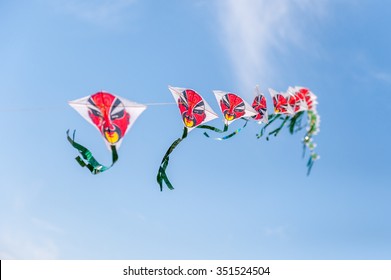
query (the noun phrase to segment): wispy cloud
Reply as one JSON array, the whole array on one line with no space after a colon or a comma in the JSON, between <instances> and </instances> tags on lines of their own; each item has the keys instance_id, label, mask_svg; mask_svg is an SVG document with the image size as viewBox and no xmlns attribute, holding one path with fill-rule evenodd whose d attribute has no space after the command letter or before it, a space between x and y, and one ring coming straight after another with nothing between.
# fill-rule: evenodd
<instances>
[{"instance_id":1,"label":"wispy cloud","mask_svg":"<svg viewBox=\"0 0 391 280\"><path fill-rule=\"evenodd\" d=\"M33 217L32 219L31 217L31 222L34 226L38 228L42 231L44 231L52 233L61 234L65 232L59 227L47 221L37 218Z\"/></svg>"},{"instance_id":2,"label":"wispy cloud","mask_svg":"<svg viewBox=\"0 0 391 280\"><path fill-rule=\"evenodd\" d=\"M305 47L303 43L306 36L306 28L312 19L323 14L326 1L292 0L266 1L268 0L218 0L218 18L221 25L221 31L222 44L226 49L232 62L234 70L241 87L247 91L253 88L255 84L259 83L271 85L276 78L276 73L277 69L274 66L273 56L279 55L276 51L281 54L288 49L293 47Z\"/></svg>"},{"instance_id":3,"label":"wispy cloud","mask_svg":"<svg viewBox=\"0 0 391 280\"><path fill-rule=\"evenodd\" d=\"M0 222L1 231L0 234L0 259L57 259L59 256L59 248L56 243L56 239L59 235L64 234L63 230L57 226L49 222L42 219L26 216L24 212L19 214L12 212L8 214L13 216L14 223L12 223L8 220Z\"/></svg>"},{"instance_id":4,"label":"wispy cloud","mask_svg":"<svg viewBox=\"0 0 391 280\"><path fill-rule=\"evenodd\" d=\"M0 259L55 259L59 257L59 248L56 241L58 237L64 234L63 229L51 222L44 219L32 216L35 208L39 206L40 197L45 188L45 183L41 181L32 181L29 183L24 183L21 185L14 183L12 188L7 188L1 189L3 194L6 199L2 204L5 214L0 215Z\"/></svg>"},{"instance_id":5,"label":"wispy cloud","mask_svg":"<svg viewBox=\"0 0 391 280\"><path fill-rule=\"evenodd\" d=\"M262 234L267 237L271 238L286 239L288 238L288 227L286 226L279 226L275 227L265 227L263 230Z\"/></svg>"},{"instance_id":6,"label":"wispy cloud","mask_svg":"<svg viewBox=\"0 0 391 280\"><path fill-rule=\"evenodd\" d=\"M389 72L374 72L373 75L373 77L377 80L387 83L391 83L391 73Z\"/></svg>"},{"instance_id":7,"label":"wispy cloud","mask_svg":"<svg viewBox=\"0 0 391 280\"><path fill-rule=\"evenodd\" d=\"M111 26L119 23L123 17L127 16L129 11L128 8L135 4L138 0L54 0L47 2L59 11L72 15L80 19L94 24L106 26Z\"/></svg>"},{"instance_id":8,"label":"wispy cloud","mask_svg":"<svg viewBox=\"0 0 391 280\"><path fill-rule=\"evenodd\" d=\"M52 239L46 238L34 238L28 235L24 234L18 234L6 232L2 232L0 236L0 259L57 259L59 256L58 248Z\"/></svg>"}]
</instances>

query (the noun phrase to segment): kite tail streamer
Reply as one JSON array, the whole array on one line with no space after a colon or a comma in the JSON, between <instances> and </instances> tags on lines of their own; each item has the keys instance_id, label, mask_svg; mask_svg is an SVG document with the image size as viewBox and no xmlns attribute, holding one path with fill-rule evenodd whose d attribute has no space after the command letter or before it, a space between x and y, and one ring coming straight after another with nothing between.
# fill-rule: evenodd
<instances>
[{"instance_id":1,"label":"kite tail streamer","mask_svg":"<svg viewBox=\"0 0 391 280\"><path fill-rule=\"evenodd\" d=\"M310 152L310 156L308 161L307 164L307 176L309 175L313 166L314 162L320 158L320 156L314 151L316 147L316 143L313 142L313 135L315 135L319 132L319 128L320 118L316 111L317 110L310 110L307 112L308 116L308 120L309 126L308 124L307 132L303 140L303 157L305 156L305 152L306 148L308 148Z\"/></svg>"},{"instance_id":2,"label":"kite tail streamer","mask_svg":"<svg viewBox=\"0 0 391 280\"><path fill-rule=\"evenodd\" d=\"M157 181L160 187L161 192L163 189L163 182L165 183L168 188L168 189L173 190L174 188L171 183L166 173L166 169L168 165L169 161L169 157L172 152L177 146L181 141L187 137L188 130L185 126L184 129L182 137L175 140L171 145L164 156L159 167L159 170L157 176Z\"/></svg>"},{"instance_id":3,"label":"kite tail streamer","mask_svg":"<svg viewBox=\"0 0 391 280\"><path fill-rule=\"evenodd\" d=\"M217 128L212 126L206 125L201 125L197 126L197 128L211 130L218 133L223 133L227 131L228 130L228 126L229 125L225 124L223 130ZM210 136L205 132L204 131L204 135L209 138Z\"/></svg>"},{"instance_id":4,"label":"kite tail streamer","mask_svg":"<svg viewBox=\"0 0 391 280\"><path fill-rule=\"evenodd\" d=\"M292 135L293 134L299 131L304 128L301 125L303 114L304 116L304 111L301 111L297 113L291 118L289 125L289 131Z\"/></svg>"},{"instance_id":5,"label":"kite tail streamer","mask_svg":"<svg viewBox=\"0 0 391 280\"><path fill-rule=\"evenodd\" d=\"M303 159L305 156L307 147L310 153L309 158L307 162L307 176L310 175L311 170L316 160L317 160L321 157L314 151L316 147L316 143L313 142L313 136L317 134L319 130L320 117L317 112L316 109L306 110L308 119L307 124L307 132L302 140L303 144ZM259 134L257 134L257 138L262 137L265 132L267 127L272 123L279 119L283 120L279 127L268 133L266 139L269 140L269 136L272 135L277 136L284 126L289 122L288 127L290 134L293 134L303 129L302 122L303 117L305 111L300 111L293 115L288 115L282 118L281 115L269 115L270 121L264 125Z\"/></svg>"},{"instance_id":6,"label":"kite tail streamer","mask_svg":"<svg viewBox=\"0 0 391 280\"><path fill-rule=\"evenodd\" d=\"M276 114L274 115L270 115L268 116L269 120L269 122L268 123L264 125L259 134L256 135L258 139L262 137L264 134L266 130L266 128L276 120L280 118L280 115Z\"/></svg>"},{"instance_id":7,"label":"kite tail streamer","mask_svg":"<svg viewBox=\"0 0 391 280\"><path fill-rule=\"evenodd\" d=\"M111 145L112 157L112 164L108 167L101 164L93 157L91 152L86 148L80 144L74 141L76 131L73 132L73 136L72 139L69 135L69 130L67 130L67 138L70 143L74 148L78 150L82 157L78 156L75 158L78 163L83 167L87 167L90 171L92 174L96 174L101 173L111 168L115 163L118 159L118 156L116 148L114 145Z\"/></svg>"},{"instance_id":8,"label":"kite tail streamer","mask_svg":"<svg viewBox=\"0 0 391 280\"><path fill-rule=\"evenodd\" d=\"M283 121L279 127L270 132L269 132L268 136L272 135L277 136L278 134L284 126L286 123L290 118L291 117L287 116L283 119Z\"/></svg>"},{"instance_id":9,"label":"kite tail streamer","mask_svg":"<svg viewBox=\"0 0 391 280\"><path fill-rule=\"evenodd\" d=\"M245 125L244 123L243 127L239 128L233 132L225 136L217 138L214 138L214 140L225 140L230 138L234 136L240 132L243 128L245 128L248 122L248 119L244 119L245 121ZM204 131L204 135L209 138L211 137L205 132ZM225 125L224 129L225 129L225 132L228 128L228 125ZM220 133L224 132L224 131L220 131L222 132L218 132Z\"/></svg>"}]
</instances>

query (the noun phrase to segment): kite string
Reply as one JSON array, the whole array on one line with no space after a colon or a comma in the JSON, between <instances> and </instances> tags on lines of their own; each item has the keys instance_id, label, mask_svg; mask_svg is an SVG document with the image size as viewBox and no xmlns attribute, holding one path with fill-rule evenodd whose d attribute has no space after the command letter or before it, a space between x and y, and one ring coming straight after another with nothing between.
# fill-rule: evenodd
<instances>
[{"instance_id":1,"label":"kite string","mask_svg":"<svg viewBox=\"0 0 391 280\"><path fill-rule=\"evenodd\" d=\"M68 107L66 106L48 106L44 107L41 106L37 107L0 107L0 113L5 112L16 112L35 111L53 111L64 110ZM153 102L149 103L142 103L139 105L155 106L159 106L174 105L177 103L173 102Z\"/></svg>"},{"instance_id":2,"label":"kite string","mask_svg":"<svg viewBox=\"0 0 391 280\"><path fill-rule=\"evenodd\" d=\"M67 107L65 106L49 106L47 107L18 107L20 108L12 107L0 107L0 113L3 112L17 112L36 111L54 111L63 110Z\"/></svg>"},{"instance_id":3,"label":"kite string","mask_svg":"<svg viewBox=\"0 0 391 280\"><path fill-rule=\"evenodd\" d=\"M177 103L173 102L168 102L166 103L143 103L144 105L151 106L159 106L170 105L174 105Z\"/></svg>"}]
</instances>

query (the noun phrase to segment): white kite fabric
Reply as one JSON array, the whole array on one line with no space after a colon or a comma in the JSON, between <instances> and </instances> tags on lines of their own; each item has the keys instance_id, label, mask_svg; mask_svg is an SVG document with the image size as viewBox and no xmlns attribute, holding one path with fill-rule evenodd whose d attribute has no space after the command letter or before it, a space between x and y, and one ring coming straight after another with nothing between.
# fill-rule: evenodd
<instances>
[{"instance_id":1,"label":"white kite fabric","mask_svg":"<svg viewBox=\"0 0 391 280\"><path fill-rule=\"evenodd\" d=\"M162 191L164 183L169 189L174 189L166 173L170 155L180 142L187 137L188 133L196 128L221 133L227 132L229 125L239 118L246 121L242 127L224 136L212 139L219 140L226 140L238 134L247 124L249 120L253 120L261 126L260 133L256 135L258 139L265 135L266 140L270 140L270 136L277 136L283 127L287 127L291 135L306 128L306 132L303 139L303 157L307 148L310 152L307 164L307 175L309 174L314 163L320 157L315 151L316 145L313 140L313 136L317 135L319 131L320 118L317 109L317 97L312 91L305 87L298 86L290 87L284 92L280 92L273 89L268 89L273 103L273 113L268 114L266 97L256 85L254 92L254 98L251 105L238 95L232 92L217 90L212 90L223 117L224 129L204 124L219 117L201 95L194 90L189 88L168 86L178 108L184 126L182 136L173 142L164 156L158 169L157 181ZM67 130L67 137L72 146L79 151L80 155L76 159L82 167L86 166L93 174L98 174L112 167L118 158L117 150L121 144L125 136L140 115L146 110L147 106L104 91L101 91L91 95L68 102L78 113L99 131L107 146L112 152L112 164L106 167L97 162L88 149L75 141L75 131L72 138ZM279 125L271 131L267 131L273 123ZM306 112L307 122L302 124ZM209 137L208 133L204 132L205 136Z\"/></svg>"}]
</instances>

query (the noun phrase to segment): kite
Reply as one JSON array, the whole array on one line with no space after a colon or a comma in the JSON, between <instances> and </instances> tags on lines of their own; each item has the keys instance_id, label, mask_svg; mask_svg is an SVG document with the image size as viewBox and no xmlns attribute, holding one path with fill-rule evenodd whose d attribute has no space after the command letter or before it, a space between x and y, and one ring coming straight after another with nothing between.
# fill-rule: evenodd
<instances>
[{"instance_id":1,"label":"kite","mask_svg":"<svg viewBox=\"0 0 391 280\"><path fill-rule=\"evenodd\" d=\"M118 159L118 155L117 151L122 143L124 137L141 113L146 109L145 105L137 103L104 91L100 91L92 95L68 102L70 106L74 108L78 113L98 130L112 154L112 162L110 166L105 166L101 164L94 158L89 150L75 141L75 132L74 130L72 139L69 135L69 129L67 132L67 139L74 148L78 150L82 157L77 156L76 161L83 167L87 167L92 174L97 174L105 171L112 167Z\"/></svg>"},{"instance_id":2,"label":"kite","mask_svg":"<svg viewBox=\"0 0 391 280\"><path fill-rule=\"evenodd\" d=\"M214 90L213 92L224 118L224 129L222 130L212 127L207 127L215 132L222 133L228 131L228 126L237 119L241 119L245 120L245 124L240 128L236 130L230 134L219 138L215 138L215 140L225 140L230 138L240 132L247 124L249 118L256 116L258 113L244 100L239 96L233 93L218 90ZM209 137L208 133L204 133L205 136ZM205 128L204 126L200 128Z\"/></svg>"},{"instance_id":3,"label":"kite","mask_svg":"<svg viewBox=\"0 0 391 280\"><path fill-rule=\"evenodd\" d=\"M264 123L268 123L267 105L266 101L266 97L259 91L259 87L257 86L256 85L255 92L255 97L252 104L252 108L257 112L257 115L253 116L253 119L257 121L259 124Z\"/></svg>"},{"instance_id":4,"label":"kite","mask_svg":"<svg viewBox=\"0 0 391 280\"><path fill-rule=\"evenodd\" d=\"M290 118L290 116L294 115L295 113L291 103L296 100L290 92L278 92L274 90L269 88L269 92L272 98L274 109L274 114L271 114L268 118L268 123L262 128L260 133L257 134L257 138L262 137L267 127L278 119L283 120L280 126L268 134L271 135L277 136L286 123ZM266 139L269 140L268 136Z\"/></svg>"},{"instance_id":5,"label":"kite","mask_svg":"<svg viewBox=\"0 0 391 280\"><path fill-rule=\"evenodd\" d=\"M175 100L179 110L184 126L183 132L182 136L173 142L167 151L162 160L158 170L157 179L161 192L163 189L163 181L170 190L174 189L170 181L167 176L166 171L169 161L169 157L172 152L183 139L185 139L190 131L197 127L201 127L209 129L209 126L204 126L203 124L219 117L217 115L202 97L202 96L192 89L173 87L169 86L169 89Z\"/></svg>"},{"instance_id":6,"label":"kite","mask_svg":"<svg viewBox=\"0 0 391 280\"><path fill-rule=\"evenodd\" d=\"M306 101L306 97L304 93L299 90L298 91L298 87L292 88L293 87L289 87L287 92L289 95L288 99L288 103L292 111L295 113L308 110L308 105Z\"/></svg>"},{"instance_id":7,"label":"kite","mask_svg":"<svg viewBox=\"0 0 391 280\"><path fill-rule=\"evenodd\" d=\"M224 117L225 123L227 125L240 118L249 118L257 115L257 112L245 101L239 96L233 93L216 90L212 92L214 92L217 101L220 106L221 111Z\"/></svg>"},{"instance_id":8,"label":"kite","mask_svg":"<svg viewBox=\"0 0 391 280\"><path fill-rule=\"evenodd\" d=\"M319 132L320 117L316 110L317 98L313 92L306 88L297 86L295 87L289 87L287 92L278 92L272 89L268 89L272 98L274 107L274 114L269 115L269 121L263 127L257 136L258 138L262 137L267 127L278 119L283 121L282 122L279 127L268 133L267 140L269 140L269 136L272 135L276 136L289 121L288 127L291 134L293 134L304 128L301 124L304 112L307 112L307 132L303 139L303 155L304 157L306 148L310 149L310 155L307 164L308 171L307 172L308 176L315 161L321 157L314 151L316 145L313 141L313 136Z\"/></svg>"},{"instance_id":9,"label":"kite","mask_svg":"<svg viewBox=\"0 0 391 280\"><path fill-rule=\"evenodd\" d=\"M308 148L310 152L308 163L307 161L308 170L307 174L309 174L313 165L315 161L321 157L313 150L316 148L316 143L313 142L313 136L318 134L320 130L319 126L320 124L320 117L317 111L316 105L318 104L316 95L308 89L303 87L295 87L294 90L296 96L303 96L307 107L307 119L308 117L307 126L307 132L303 139L303 156L304 156L306 148ZM295 124L292 125L295 126Z\"/></svg>"},{"instance_id":10,"label":"kite","mask_svg":"<svg viewBox=\"0 0 391 280\"><path fill-rule=\"evenodd\" d=\"M316 144L312 139L319 131L320 117L317 111L317 96L307 88L297 86L288 88L286 92L278 92L269 88L273 103L273 113L268 115L266 98L256 85L255 96L251 105L235 93L217 90L213 91L220 110L223 116L224 128L220 129L206 124L206 123L219 117L200 94L193 89L168 86L177 106L183 123L183 131L182 136L173 142L164 155L159 167L156 179L162 192L164 183L170 191L174 188L167 176L166 170L168 166L171 154L174 150L188 135L195 128L215 131L219 133L226 132L230 124L240 118L246 122L242 127L227 135L215 140L225 140L235 135L245 127L251 118L262 126L261 131L256 137L260 138L265 132L267 127L278 120L283 121L279 126L267 134L266 139L271 135L277 136L284 126L288 127L290 133L294 134L306 127L306 133L303 139L303 158L307 149L311 152L307 164L308 176L314 163L320 156L315 152ZM100 92L69 102L70 106L74 108L77 112L99 131L106 145L111 152L112 160L111 165L106 166L101 164L95 159L90 150L75 141L75 131L71 137L68 129L67 138L70 144L81 154L75 160L83 167L87 167L92 174L99 174L111 168L118 159L118 150L125 136L137 119L148 106L137 103L104 91ZM307 123L302 125L305 113L307 113ZM209 136L205 131L204 133L208 138ZM155 105L159 103L150 103Z\"/></svg>"},{"instance_id":11,"label":"kite","mask_svg":"<svg viewBox=\"0 0 391 280\"><path fill-rule=\"evenodd\" d=\"M258 113L255 117L252 117L259 122L257 123L260 124L265 123L260 132L257 136L258 139L262 137L267 127L271 124L278 118L279 118L279 115L275 114L268 115L267 111L267 107L266 98L259 90L259 86L256 86L255 91L255 97L252 106Z\"/></svg>"},{"instance_id":12,"label":"kite","mask_svg":"<svg viewBox=\"0 0 391 280\"><path fill-rule=\"evenodd\" d=\"M291 106L288 102L288 101L291 96L289 92L285 93L281 92L278 92L272 89L269 89L270 94L272 98L274 107L274 113L277 114L291 115L295 113L294 112Z\"/></svg>"}]
</instances>

